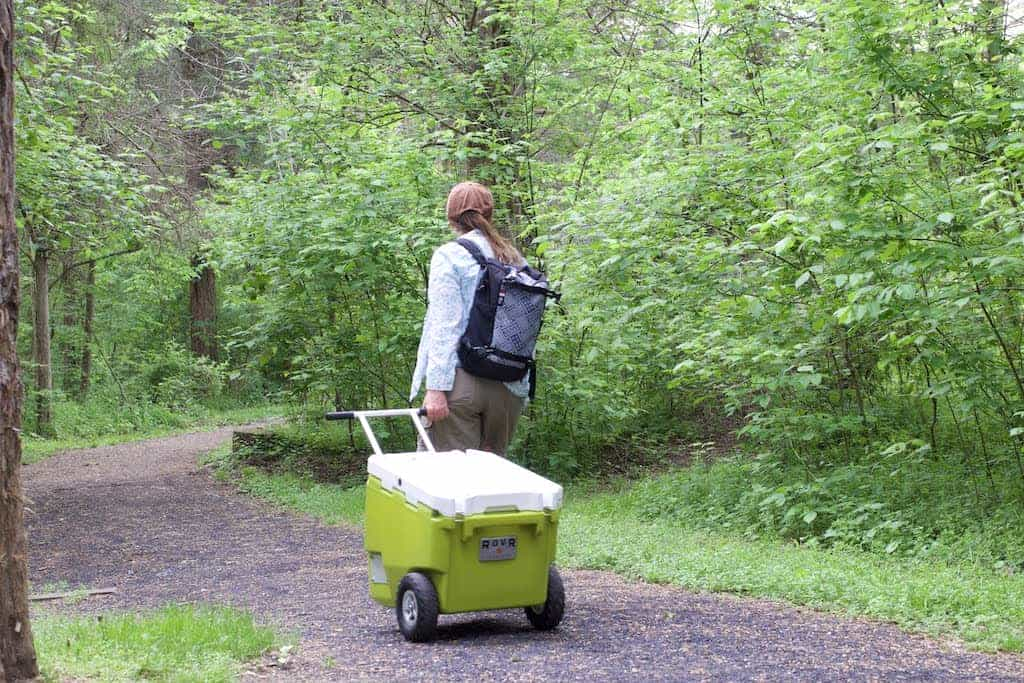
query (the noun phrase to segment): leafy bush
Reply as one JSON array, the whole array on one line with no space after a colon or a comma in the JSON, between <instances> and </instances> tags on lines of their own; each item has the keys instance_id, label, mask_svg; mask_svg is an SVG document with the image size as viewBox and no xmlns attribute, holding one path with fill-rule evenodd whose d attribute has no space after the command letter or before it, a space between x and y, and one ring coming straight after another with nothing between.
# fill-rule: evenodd
<instances>
[{"instance_id":1,"label":"leafy bush","mask_svg":"<svg viewBox=\"0 0 1024 683\"><path fill-rule=\"evenodd\" d=\"M195 412L203 405L220 397L227 378L227 370L225 366L202 356L196 356L176 343L168 342L160 354L154 357L146 372L147 379L154 402L171 410L188 413Z\"/></svg>"}]
</instances>

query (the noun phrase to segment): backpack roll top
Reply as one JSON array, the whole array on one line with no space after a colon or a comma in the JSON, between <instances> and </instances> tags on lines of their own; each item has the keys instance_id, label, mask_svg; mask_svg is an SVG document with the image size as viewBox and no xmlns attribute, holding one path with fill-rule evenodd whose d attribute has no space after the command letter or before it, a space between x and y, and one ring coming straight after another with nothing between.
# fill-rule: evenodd
<instances>
[{"instance_id":1,"label":"backpack roll top","mask_svg":"<svg viewBox=\"0 0 1024 683\"><path fill-rule=\"evenodd\" d=\"M559 298L558 294L551 290L543 273L526 265L519 267L508 265L485 257L476 244L465 238L456 241L471 253L482 269L482 276L476 291L466 330L459 342L458 357L463 369L475 376L507 382L521 381L530 370L534 370L530 395L534 394L535 366L533 358L548 298Z\"/></svg>"}]
</instances>

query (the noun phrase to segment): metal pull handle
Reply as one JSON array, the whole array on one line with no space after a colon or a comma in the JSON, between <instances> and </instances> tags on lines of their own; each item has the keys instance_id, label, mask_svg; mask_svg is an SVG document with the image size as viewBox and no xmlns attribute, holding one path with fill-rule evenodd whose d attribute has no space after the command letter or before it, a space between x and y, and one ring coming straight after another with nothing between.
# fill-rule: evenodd
<instances>
[{"instance_id":1,"label":"metal pull handle","mask_svg":"<svg viewBox=\"0 0 1024 683\"><path fill-rule=\"evenodd\" d=\"M328 420L349 420L354 419L358 420L376 455L383 455L383 452L370 426L368 418L379 417L392 417L407 416L411 418L418 433L428 451L434 452L435 448L430 440L422 423L418 418L427 414L426 408L399 409L327 412L324 418Z\"/></svg>"},{"instance_id":2,"label":"metal pull handle","mask_svg":"<svg viewBox=\"0 0 1024 683\"><path fill-rule=\"evenodd\" d=\"M325 414L325 419L329 421L348 420L357 419L359 413L361 413L370 417L384 417L399 416L407 414L411 410L417 409L397 409L395 410L363 411L351 411L329 412ZM417 411L417 416L426 416L427 412L426 408L419 408Z\"/></svg>"}]
</instances>

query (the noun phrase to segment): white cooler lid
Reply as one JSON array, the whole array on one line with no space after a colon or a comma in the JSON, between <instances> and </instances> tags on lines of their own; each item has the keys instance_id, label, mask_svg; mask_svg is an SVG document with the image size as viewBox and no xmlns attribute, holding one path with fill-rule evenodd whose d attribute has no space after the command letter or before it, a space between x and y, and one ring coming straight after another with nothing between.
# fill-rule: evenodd
<instances>
[{"instance_id":1,"label":"white cooler lid","mask_svg":"<svg viewBox=\"0 0 1024 683\"><path fill-rule=\"evenodd\" d=\"M500 511L537 511L561 508L563 493L562 487L504 458L489 452L471 450L467 451L392 453L369 456L368 473L379 478L385 489L401 491L411 505L421 503L443 515L450 517Z\"/></svg>"}]
</instances>

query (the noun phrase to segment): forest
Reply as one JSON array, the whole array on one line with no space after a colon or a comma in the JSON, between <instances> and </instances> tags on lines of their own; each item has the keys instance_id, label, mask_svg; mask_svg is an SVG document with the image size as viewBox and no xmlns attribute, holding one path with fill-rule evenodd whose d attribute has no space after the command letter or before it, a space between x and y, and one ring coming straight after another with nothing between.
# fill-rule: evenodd
<instances>
[{"instance_id":1,"label":"forest","mask_svg":"<svg viewBox=\"0 0 1024 683\"><path fill-rule=\"evenodd\" d=\"M548 311L538 351L538 392L518 430L511 457L562 482L645 476L681 462L693 465L647 481L642 519L686 517L703 528L818 547L969 564L1011 575L1024 571L1024 213L1024 62L1019 35L1024 8L999 0L900 1L590 0L16 0L15 11L17 217L23 299L18 345L25 385L25 443L94 438L187 424L232 408L279 404L314 436L324 409L405 407L422 323L431 253L450 238L443 201L454 182L475 179L495 192L497 224L564 294Z\"/></svg>"}]
</instances>

